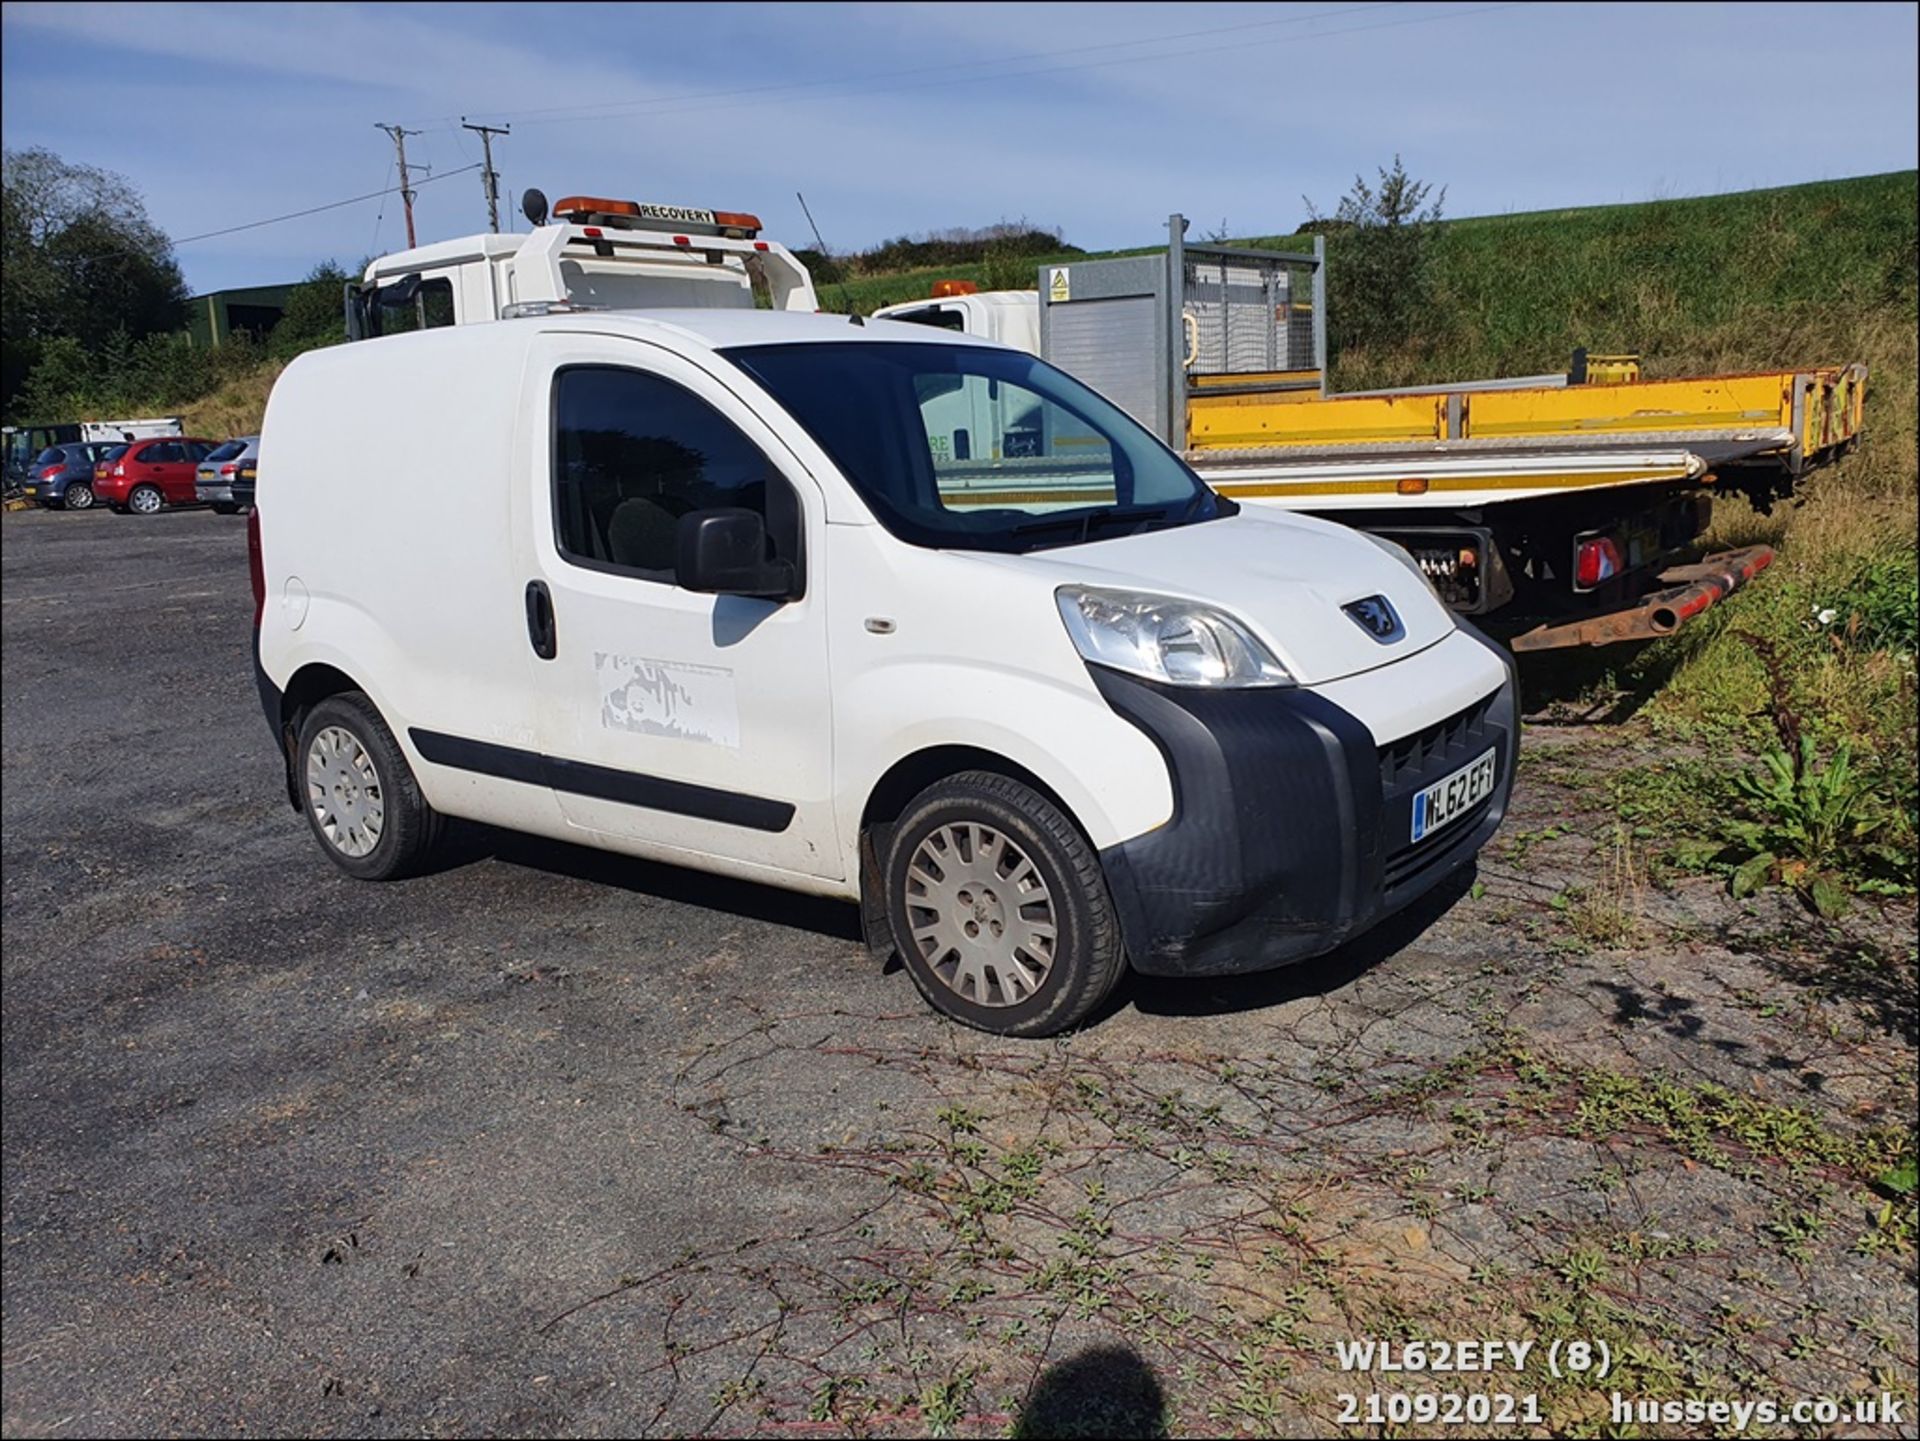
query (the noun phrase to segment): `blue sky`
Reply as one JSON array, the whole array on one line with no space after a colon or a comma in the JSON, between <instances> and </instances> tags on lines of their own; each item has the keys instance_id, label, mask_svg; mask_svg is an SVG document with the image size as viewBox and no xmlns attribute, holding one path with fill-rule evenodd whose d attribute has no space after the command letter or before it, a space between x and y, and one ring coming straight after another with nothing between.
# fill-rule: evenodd
<instances>
[{"instance_id":1,"label":"blue sky","mask_svg":"<svg viewBox=\"0 0 1920 1441\"><path fill-rule=\"evenodd\" d=\"M495 155L505 186L753 210L789 245L810 244L794 193L803 190L831 247L852 249L899 234L1027 217L1090 249L1154 242L1171 210L1242 236L1286 232L1303 217L1303 194L1328 210L1353 177L1402 153L1411 172L1446 184L1448 214L1470 215L1705 194L1916 166L1916 7L1912 5L1495 5L1476 0L1396 5L1324 4L478 5L6 4L0 24L0 122L8 148L38 146L128 175L168 234L185 238L390 186L392 147L376 121L419 127L408 158L443 175L480 158L458 117L512 122ZM177 255L194 290L295 279L327 257L349 263L405 243L397 196L180 247ZM422 185L415 214L423 241L485 228L480 178L469 172Z\"/></svg>"}]
</instances>

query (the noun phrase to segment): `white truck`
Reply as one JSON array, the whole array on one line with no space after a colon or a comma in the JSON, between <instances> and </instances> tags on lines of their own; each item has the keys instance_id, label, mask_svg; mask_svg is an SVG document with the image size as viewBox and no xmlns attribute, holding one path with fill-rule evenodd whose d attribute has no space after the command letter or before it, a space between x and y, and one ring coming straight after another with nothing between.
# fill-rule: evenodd
<instances>
[{"instance_id":1,"label":"white truck","mask_svg":"<svg viewBox=\"0 0 1920 1441\"><path fill-rule=\"evenodd\" d=\"M81 422L81 441L110 444L153 438L180 436L184 434L183 421L181 417L159 417L153 418Z\"/></svg>"},{"instance_id":2,"label":"white truck","mask_svg":"<svg viewBox=\"0 0 1920 1441\"><path fill-rule=\"evenodd\" d=\"M1126 971L1210 976L1282 965L1329 950L1463 870L1503 819L1517 756L1516 688L1508 656L1455 618L1403 550L1336 525L1225 500L1120 408L1036 356L965 334L747 307L589 312L546 299L504 304L498 318L311 352L290 364L268 400L251 532L258 692L284 762L288 798L342 871L376 881L418 865L448 815L858 903L873 952L900 956L924 996L948 1016L1007 1035L1051 1035L1091 1016ZM981 505L964 459L931 443L940 408L1006 402L973 443L1002 457L1002 494ZM343 428L384 464L340 467Z\"/></svg>"},{"instance_id":3,"label":"white truck","mask_svg":"<svg viewBox=\"0 0 1920 1441\"><path fill-rule=\"evenodd\" d=\"M551 311L671 307L772 309L811 312L819 309L809 272L784 246L760 237L761 222L751 214L583 196L565 197L550 206L539 190L529 190L523 207L534 227L530 233L484 234L423 245L375 259L345 295L349 338L370 338L394 331L470 324Z\"/></svg>"}]
</instances>

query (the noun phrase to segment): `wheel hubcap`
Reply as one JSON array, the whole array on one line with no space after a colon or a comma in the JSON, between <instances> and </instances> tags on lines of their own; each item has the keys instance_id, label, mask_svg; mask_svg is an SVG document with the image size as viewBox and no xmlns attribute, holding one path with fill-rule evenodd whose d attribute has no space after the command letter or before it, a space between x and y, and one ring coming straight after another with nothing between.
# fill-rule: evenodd
<instances>
[{"instance_id":1,"label":"wheel hubcap","mask_svg":"<svg viewBox=\"0 0 1920 1441\"><path fill-rule=\"evenodd\" d=\"M912 943L936 978L959 996L978 1005L1009 1007L1030 998L1044 983L1053 965L1057 944L1056 918L1050 891L1035 864L1012 838L990 826L962 822L937 827L917 845L907 870L905 899Z\"/></svg>"},{"instance_id":2,"label":"wheel hubcap","mask_svg":"<svg viewBox=\"0 0 1920 1441\"><path fill-rule=\"evenodd\" d=\"M69 486L66 499L67 506L76 509L86 509L91 507L94 498L89 486L82 485Z\"/></svg>"},{"instance_id":3,"label":"wheel hubcap","mask_svg":"<svg viewBox=\"0 0 1920 1441\"><path fill-rule=\"evenodd\" d=\"M347 729L331 725L318 732L309 748L306 770L309 801L316 824L331 844L348 857L361 857L375 849L384 828L384 799L379 775L366 748Z\"/></svg>"},{"instance_id":4,"label":"wheel hubcap","mask_svg":"<svg viewBox=\"0 0 1920 1441\"><path fill-rule=\"evenodd\" d=\"M152 513L160 509L160 497L152 491L143 490L135 493L131 501L132 506L135 511L144 514Z\"/></svg>"}]
</instances>

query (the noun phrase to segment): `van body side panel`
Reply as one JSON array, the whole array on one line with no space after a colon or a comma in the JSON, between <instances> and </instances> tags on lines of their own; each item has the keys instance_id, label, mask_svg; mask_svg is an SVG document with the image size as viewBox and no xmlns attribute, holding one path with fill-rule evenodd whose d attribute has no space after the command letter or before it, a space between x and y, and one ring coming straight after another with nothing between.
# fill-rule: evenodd
<instances>
[{"instance_id":1,"label":"van body side panel","mask_svg":"<svg viewBox=\"0 0 1920 1441\"><path fill-rule=\"evenodd\" d=\"M827 564L820 568L831 588L831 653L836 715L835 746L842 836L855 836L873 785L898 761L917 752L944 746L968 746L1002 757L1034 775L1059 796L1096 846L1107 847L1165 824L1173 815L1173 795L1166 762L1151 740L1113 710L1096 688L1057 614L1051 584L985 564L980 557L911 547L877 527L829 526Z\"/></svg>"},{"instance_id":2,"label":"van body side panel","mask_svg":"<svg viewBox=\"0 0 1920 1441\"><path fill-rule=\"evenodd\" d=\"M282 690L303 666L322 662L347 674L368 694L407 753L429 803L448 814L528 829L553 819L556 805L547 788L428 763L408 737L417 728L511 746L533 743L533 713L522 661L527 635L520 586L511 572L508 527L512 429L527 336L506 325L458 332L425 332L310 353L293 362L272 392L262 442L258 496L267 596L260 641L262 668Z\"/></svg>"}]
</instances>

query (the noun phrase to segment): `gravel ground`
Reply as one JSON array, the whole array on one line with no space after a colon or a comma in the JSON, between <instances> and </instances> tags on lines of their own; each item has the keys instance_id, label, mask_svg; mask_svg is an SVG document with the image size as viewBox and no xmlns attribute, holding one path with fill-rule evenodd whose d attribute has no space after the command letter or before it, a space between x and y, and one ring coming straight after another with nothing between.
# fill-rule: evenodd
<instances>
[{"instance_id":1,"label":"gravel ground","mask_svg":"<svg viewBox=\"0 0 1920 1441\"><path fill-rule=\"evenodd\" d=\"M852 909L463 826L435 874L383 887L341 877L288 808L250 676L244 521L191 511L155 517L13 513L4 517L4 1428L7 1435L587 1433L1324 1433L1347 1392L1408 1388L1405 1378L1341 1375L1331 1345L1342 1337L1610 1338L1624 1353L1607 1385L1527 1374L1443 1383L1539 1393L1554 1430L1601 1419L1608 1384L1634 1395L1784 1396L1915 1390L1913 1211L1872 1186L1913 1122L1912 907L1890 907L1830 928L1776 896L1734 906L1715 882L1622 877L1596 773L1649 759L1632 732L1534 728L1510 827L1464 884L1322 963L1230 983L1131 982L1095 1027L1058 1043L1011 1043L950 1027L863 953Z\"/></svg>"}]
</instances>

